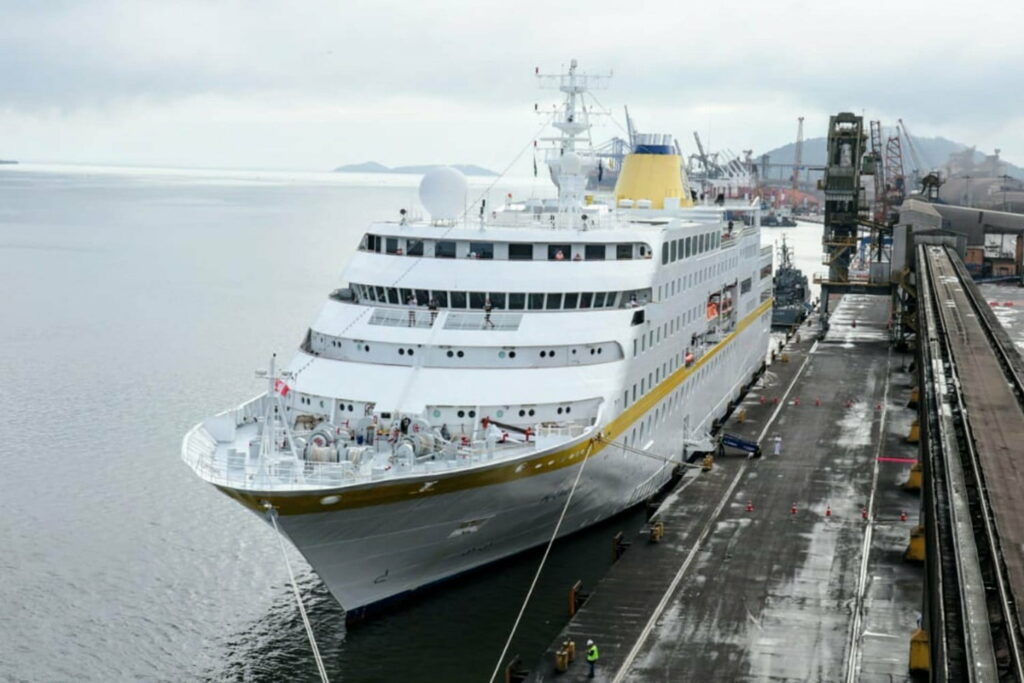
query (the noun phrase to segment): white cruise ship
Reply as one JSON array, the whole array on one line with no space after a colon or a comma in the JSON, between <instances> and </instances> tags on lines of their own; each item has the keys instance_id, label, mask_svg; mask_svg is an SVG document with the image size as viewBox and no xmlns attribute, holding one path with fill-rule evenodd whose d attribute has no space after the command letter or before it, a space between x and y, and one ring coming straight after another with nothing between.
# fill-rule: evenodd
<instances>
[{"instance_id":1,"label":"white cruise ship","mask_svg":"<svg viewBox=\"0 0 1024 683\"><path fill-rule=\"evenodd\" d=\"M578 531L646 500L668 481L675 465L691 452L710 449L709 431L760 368L767 350L771 319L772 249L760 247L759 227L729 222L724 207L693 206L677 152L667 136L642 136L623 164L613 200L585 196L590 120L584 98L593 78L577 71L574 63L569 73L551 77L566 99L553 116L551 165L559 188L557 199L528 201L463 217L465 185L456 172L445 168L427 175L420 190L431 219L372 224L343 275L343 286L330 294L293 358L278 375L271 365L265 394L195 425L184 438L181 456L198 475L261 516L274 509L278 524L349 614L549 541L570 494L559 536Z\"/></svg>"}]
</instances>

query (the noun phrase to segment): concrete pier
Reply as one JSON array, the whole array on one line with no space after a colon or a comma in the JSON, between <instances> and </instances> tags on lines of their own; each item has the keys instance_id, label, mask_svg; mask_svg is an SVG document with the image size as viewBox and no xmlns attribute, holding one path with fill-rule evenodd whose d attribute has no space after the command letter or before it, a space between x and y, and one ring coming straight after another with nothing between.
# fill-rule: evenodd
<instances>
[{"instance_id":1,"label":"concrete pier","mask_svg":"<svg viewBox=\"0 0 1024 683\"><path fill-rule=\"evenodd\" d=\"M581 655L565 674L554 672L555 650L565 638L575 639L580 652L588 637L595 640L601 651L596 680L651 681L821 680L836 681L907 681L907 654L921 603L921 570L903 559L911 529L919 522L919 498L902 488L918 450L905 440L916 412L906 407L912 380L908 366L912 359L890 351L886 329L889 315L888 298L847 294L833 311L829 335L818 343L815 327L803 327L744 400L745 420L738 423L738 410L723 430L762 443L764 458L751 460L741 455L719 457L710 473L690 473L655 513L666 529L660 544L638 536L533 670L532 681L585 679L588 670ZM781 456L772 456L773 436L781 436Z\"/></svg>"}]
</instances>

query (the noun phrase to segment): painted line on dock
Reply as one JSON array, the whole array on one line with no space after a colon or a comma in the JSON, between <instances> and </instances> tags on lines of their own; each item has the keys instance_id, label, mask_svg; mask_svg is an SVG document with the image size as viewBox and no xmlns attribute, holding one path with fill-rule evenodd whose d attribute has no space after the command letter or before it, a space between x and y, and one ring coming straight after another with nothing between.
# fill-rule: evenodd
<instances>
[{"instance_id":1,"label":"painted line on dock","mask_svg":"<svg viewBox=\"0 0 1024 683\"><path fill-rule=\"evenodd\" d=\"M643 630L613 679L613 683L621 683L640 651L697 554L706 538L716 523L719 516L732 495L737 485L749 466L748 462L741 466L707 522L702 529L699 536L651 615ZM756 440L760 442L771 427L783 407L787 405L786 400L798 380L803 373L812 355L818 347L817 339L809 350L801 366L791 381L785 393Z\"/></svg>"},{"instance_id":2,"label":"painted line on dock","mask_svg":"<svg viewBox=\"0 0 1024 683\"><path fill-rule=\"evenodd\" d=\"M882 462L902 463L911 464L916 464L919 460L916 458L902 458L898 457L878 456L875 461Z\"/></svg>"},{"instance_id":3,"label":"painted line on dock","mask_svg":"<svg viewBox=\"0 0 1024 683\"><path fill-rule=\"evenodd\" d=\"M878 432L878 441L872 477L871 490L867 507L869 514L869 520L865 528L861 551L861 565L857 580L852 619L848 644L848 654L844 679L848 683L855 683L860 669L859 660L861 654L862 636L860 632L862 628L864 604L864 593L866 589L871 546L873 537L874 515L873 511L879 471L879 462L883 460L880 454L885 438L885 424L888 411L892 352L890 347L886 361L885 383Z\"/></svg>"}]
</instances>

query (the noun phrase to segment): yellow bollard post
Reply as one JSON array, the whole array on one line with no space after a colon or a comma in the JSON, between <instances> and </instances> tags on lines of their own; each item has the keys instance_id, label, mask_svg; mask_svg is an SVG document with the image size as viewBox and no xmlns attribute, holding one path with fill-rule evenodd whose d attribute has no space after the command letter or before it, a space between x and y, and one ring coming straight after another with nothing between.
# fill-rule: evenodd
<instances>
[{"instance_id":1,"label":"yellow bollard post","mask_svg":"<svg viewBox=\"0 0 1024 683\"><path fill-rule=\"evenodd\" d=\"M664 525L663 521L659 520L650 525L650 542L654 543L658 543L662 540L664 533Z\"/></svg>"},{"instance_id":2,"label":"yellow bollard post","mask_svg":"<svg viewBox=\"0 0 1024 683\"><path fill-rule=\"evenodd\" d=\"M737 422L741 424L745 423L746 415L746 409L742 407L737 413Z\"/></svg>"},{"instance_id":3,"label":"yellow bollard post","mask_svg":"<svg viewBox=\"0 0 1024 683\"><path fill-rule=\"evenodd\" d=\"M915 443L919 443L920 437L920 428L919 419L915 419L911 425L910 430L906 438L906 442L914 444Z\"/></svg>"},{"instance_id":4,"label":"yellow bollard post","mask_svg":"<svg viewBox=\"0 0 1024 683\"><path fill-rule=\"evenodd\" d=\"M907 480L903 485L904 490L911 491L920 491L922 484L923 472L922 467L919 461L912 466Z\"/></svg>"},{"instance_id":5,"label":"yellow bollard post","mask_svg":"<svg viewBox=\"0 0 1024 683\"><path fill-rule=\"evenodd\" d=\"M918 525L913 528L910 533L910 537L907 549L904 555L905 560L909 562L923 562L925 559L925 537L923 525Z\"/></svg>"},{"instance_id":6,"label":"yellow bollard post","mask_svg":"<svg viewBox=\"0 0 1024 683\"><path fill-rule=\"evenodd\" d=\"M564 647L555 652L555 668L557 672L562 673L566 672L568 670L569 664L568 654Z\"/></svg>"},{"instance_id":7,"label":"yellow bollard post","mask_svg":"<svg viewBox=\"0 0 1024 683\"><path fill-rule=\"evenodd\" d=\"M702 462L702 471L706 472L711 470L714 463L714 459L712 455L708 454L704 458Z\"/></svg>"},{"instance_id":8,"label":"yellow bollard post","mask_svg":"<svg viewBox=\"0 0 1024 683\"><path fill-rule=\"evenodd\" d=\"M924 630L919 628L914 631L911 638L909 657L909 672L912 674L927 674L930 670L930 647L928 633Z\"/></svg>"}]
</instances>

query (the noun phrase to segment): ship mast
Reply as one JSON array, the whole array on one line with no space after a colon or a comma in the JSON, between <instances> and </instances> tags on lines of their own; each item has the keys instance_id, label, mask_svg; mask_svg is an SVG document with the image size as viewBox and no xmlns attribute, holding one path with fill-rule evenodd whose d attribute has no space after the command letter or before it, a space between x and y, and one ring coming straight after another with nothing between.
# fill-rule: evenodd
<instances>
[{"instance_id":1,"label":"ship mast","mask_svg":"<svg viewBox=\"0 0 1024 683\"><path fill-rule=\"evenodd\" d=\"M576 59L572 59L567 74L541 74L538 69L536 74L542 88L556 88L566 96L563 105L555 112L552 126L560 132L559 136L540 138L551 145L548 149L546 163L551 168L558 190L558 216L554 227L567 229L586 227L581 218L588 171L595 161L590 133L591 125L590 117L592 108L586 105L585 96L589 90L605 87L611 75L594 75L577 72L578 64ZM585 142L586 148L580 152L577 146Z\"/></svg>"}]
</instances>

